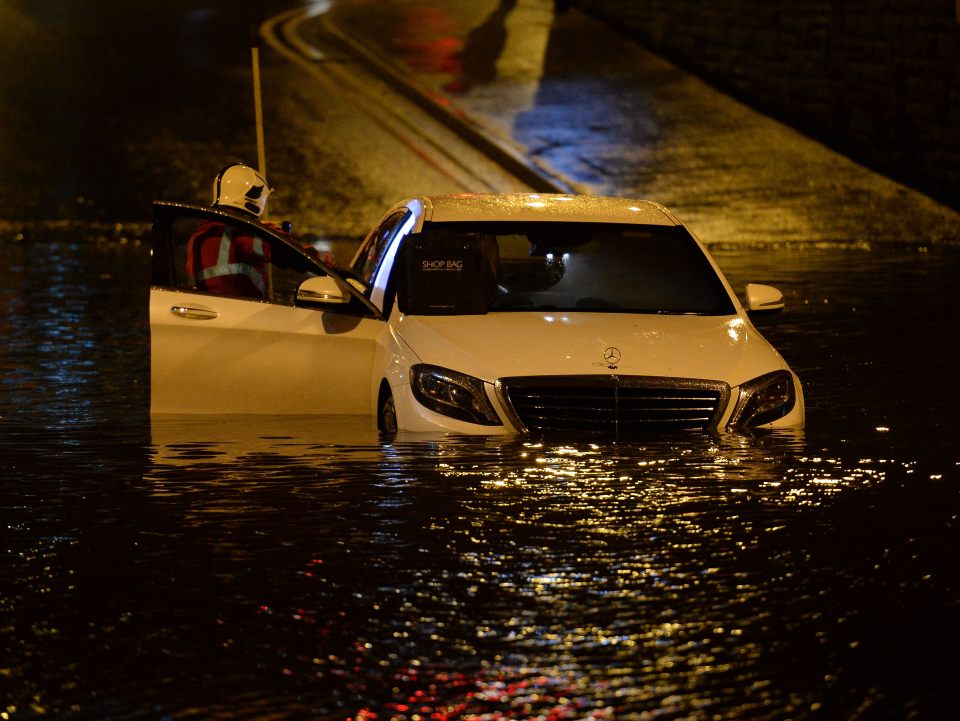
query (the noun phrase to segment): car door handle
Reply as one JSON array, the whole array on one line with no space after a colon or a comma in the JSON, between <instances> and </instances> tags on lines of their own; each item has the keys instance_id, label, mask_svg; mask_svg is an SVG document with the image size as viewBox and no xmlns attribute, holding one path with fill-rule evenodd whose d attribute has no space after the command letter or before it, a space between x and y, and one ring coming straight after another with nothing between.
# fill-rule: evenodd
<instances>
[{"instance_id":1,"label":"car door handle","mask_svg":"<svg viewBox=\"0 0 960 721\"><path fill-rule=\"evenodd\" d=\"M219 317L219 313L215 310L202 306L188 306L176 305L171 307L171 313L179 317L192 320L212 320Z\"/></svg>"}]
</instances>

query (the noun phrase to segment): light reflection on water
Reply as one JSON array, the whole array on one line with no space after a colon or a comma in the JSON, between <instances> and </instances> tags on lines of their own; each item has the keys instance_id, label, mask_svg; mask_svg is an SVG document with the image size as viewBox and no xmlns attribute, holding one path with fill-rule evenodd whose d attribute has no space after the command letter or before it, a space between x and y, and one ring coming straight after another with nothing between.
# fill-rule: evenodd
<instances>
[{"instance_id":1,"label":"light reflection on water","mask_svg":"<svg viewBox=\"0 0 960 721\"><path fill-rule=\"evenodd\" d=\"M618 717L643 712L677 718L779 718L790 707L800 717L849 694L861 704L882 703L885 690L858 680L858 644L876 642L871 618L864 627L862 593L842 590L845 584L873 586L869 564L841 548L863 540L843 522L860 509L857 495L904 482L917 465L806 456L803 436L672 440L624 445L542 444L465 439L354 444L349 441L373 432L365 419L293 422L273 419L264 438L250 425L221 422L225 440L163 445L154 425L155 452L166 453L147 476L162 497L192 496L185 520L191 527L216 525L222 567L250 569L274 561L270 587L230 595L259 620L230 639L231 646L274 639L266 655L320 712L370 718L454 717L531 718L554 713L557 718ZM276 530L244 543L241 528L275 516L294 553L276 546ZM317 509L308 532L286 517L292 506ZM884 662L902 666L899 650L878 639ZM885 542L903 540L893 518ZM872 607L896 604L866 591ZM190 480L196 473L206 479L200 488Z\"/></svg>"},{"instance_id":2,"label":"light reflection on water","mask_svg":"<svg viewBox=\"0 0 960 721\"><path fill-rule=\"evenodd\" d=\"M931 362L907 399L875 381L943 350L933 338L957 292L949 280L960 266L956 252L945 251L934 260L857 254L859 273L848 272L850 251L774 251L793 310L764 329L806 382L811 423L805 433L648 439L622 444L402 436L382 440L368 418L147 418L143 249L102 246L60 252L64 271L49 279L31 270L25 247L2 279L13 309L0 315L9 344L0 353L3 454L0 462L6 562L0 574L0 624L14 640L0 667L9 718L426 718L799 719L949 717L957 662L957 453L950 439L950 368ZM899 303L920 311L914 319L880 313L895 279ZM731 251L720 258L754 281L753 259ZM116 270L90 288L68 281L113 264ZM911 344L889 343L880 330L910 335Z\"/></svg>"}]
</instances>

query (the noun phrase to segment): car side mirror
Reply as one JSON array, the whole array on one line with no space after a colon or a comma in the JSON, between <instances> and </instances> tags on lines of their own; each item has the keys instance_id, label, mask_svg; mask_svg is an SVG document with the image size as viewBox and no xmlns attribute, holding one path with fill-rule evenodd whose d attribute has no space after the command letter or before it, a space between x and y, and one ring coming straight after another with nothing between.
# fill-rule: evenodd
<instances>
[{"instance_id":1,"label":"car side mirror","mask_svg":"<svg viewBox=\"0 0 960 721\"><path fill-rule=\"evenodd\" d=\"M783 295L778 289L767 285L750 283L746 285L747 303L747 311L752 316L774 314L780 312L785 306Z\"/></svg>"},{"instance_id":2,"label":"car side mirror","mask_svg":"<svg viewBox=\"0 0 960 721\"><path fill-rule=\"evenodd\" d=\"M345 305L350 303L352 296L337 280L330 276L314 276L301 283L297 290L297 303L307 305Z\"/></svg>"}]
</instances>

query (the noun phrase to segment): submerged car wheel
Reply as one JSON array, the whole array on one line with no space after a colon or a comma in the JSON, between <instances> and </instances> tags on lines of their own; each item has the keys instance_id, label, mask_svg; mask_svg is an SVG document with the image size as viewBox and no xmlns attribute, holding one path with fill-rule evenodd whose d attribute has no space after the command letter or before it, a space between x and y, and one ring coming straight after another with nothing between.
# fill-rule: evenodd
<instances>
[{"instance_id":1,"label":"submerged car wheel","mask_svg":"<svg viewBox=\"0 0 960 721\"><path fill-rule=\"evenodd\" d=\"M396 414L396 408L394 400L391 394L388 392L380 401L378 416L378 429L383 432L389 434L395 434L398 430Z\"/></svg>"}]
</instances>

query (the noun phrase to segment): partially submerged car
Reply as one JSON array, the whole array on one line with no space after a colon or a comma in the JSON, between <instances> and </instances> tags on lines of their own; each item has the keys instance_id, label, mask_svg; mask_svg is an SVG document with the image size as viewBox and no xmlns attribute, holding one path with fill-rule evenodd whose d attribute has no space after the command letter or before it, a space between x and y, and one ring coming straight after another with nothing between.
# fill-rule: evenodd
<instances>
[{"instance_id":1,"label":"partially submerged car","mask_svg":"<svg viewBox=\"0 0 960 721\"><path fill-rule=\"evenodd\" d=\"M535 193L415 197L392 207L361 244L349 268L341 270L324 263L283 232L239 214L177 203L155 203L150 313L153 413L370 414L381 429L475 434L574 433L623 436L652 431L712 431L802 427L805 417L799 378L752 325L750 315L781 310L784 296L769 285L748 284L745 309L705 248L668 209L648 201ZM212 224L223 245L218 272L258 277L258 283L212 284L194 246L198 229ZM259 250L260 269L228 252L228 245L242 235Z\"/></svg>"}]
</instances>

